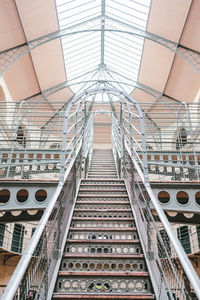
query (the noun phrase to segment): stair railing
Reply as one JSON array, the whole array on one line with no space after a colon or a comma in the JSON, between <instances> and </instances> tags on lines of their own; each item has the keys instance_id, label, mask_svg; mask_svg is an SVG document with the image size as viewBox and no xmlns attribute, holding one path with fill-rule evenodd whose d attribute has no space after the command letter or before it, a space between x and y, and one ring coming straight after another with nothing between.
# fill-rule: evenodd
<instances>
[{"instance_id":1,"label":"stair railing","mask_svg":"<svg viewBox=\"0 0 200 300\"><path fill-rule=\"evenodd\" d=\"M67 235L74 205L81 178L84 176L86 165L82 160L88 160L88 156L91 156L89 149L92 142L93 134L93 115L84 120L84 110L82 105L79 101L72 110L70 109L67 122L65 122L63 133L63 142L60 181L32 237L11 278L1 299L4 300L26 300L32 292L34 299L48 299L50 289L53 293L52 287L52 283L55 279L58 262L64 249L64 245Z\"/></svg>"},{"instance_id":2,"label":"stair railing","mask_svg":"<svg viewBox=\"0 0 200 300\"><path fill-rule=\"evenodd\" d=\"M112 128L112 134L113 150L115 157L122 161L118 171L119 174L125 174L125 181L131 202L132 209L146 260L149 270L156 298L161 300L166 299L183 299L185 300L200 299L200 281L177 237L173 231L148 182L144 176L143 163L136 153L140 149L138 142L134 145L131 141L131 133L126 124L120 125L118 120L113 115ZM122 134L121 130L124 130L123 139L119 139ZM136 150L132 149L135 146Z\"/></svg>"}]
</instances>

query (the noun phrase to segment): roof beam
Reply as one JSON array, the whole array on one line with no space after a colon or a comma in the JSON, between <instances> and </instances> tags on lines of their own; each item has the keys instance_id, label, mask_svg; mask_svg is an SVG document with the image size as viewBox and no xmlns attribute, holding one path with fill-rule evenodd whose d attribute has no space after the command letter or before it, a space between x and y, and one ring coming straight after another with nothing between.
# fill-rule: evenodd
<instances>
[{"instance_id":1,"label":"roof beam","mask_svg":"<svg viewBox=\"0 0 200 300\"><path fill-rule=\"evenodd\" d=\"M102 16L101 23L101 60L100 67L104 68L104 59L105 43L105 17L104 19L105 15L105 0L101 0L101 12Z\"/></svg>"},{"instance_id":2,"label":"roof beam","mask_svg":"<svg viewBox=\"0 0 200 300\"><path fill-rule=\"evenodd\" d=\"M184 59L189 65L195 69L198 74L200 74L200 52L195 51L184 47L162 37L134 27L130 25L120 21L112 18L105 15L103 19L108 22L109 27L109 22L116 24L116 28L119 23L124 29L115 29L109 28L103 29L104 35L106 31L110 32L121 33L129 35L137 36L142 38L150 40L163 46L167 48ZM70 27L47 35L31 41L29 41L29 48L26 44L21 47L12 48L12 50L0 52L0 76L4 74L12 65L22 57L31 51L39 46L55 39L70 35L75 35L79 33L92 32L101 32L102 30L101 28L97 29L84 29L84 26L91 22L95 22L102 19L102 15L87 21L83 26L81 24L77 25L78 29L77 31L73 31L76 27L70 28ZM104 51L102 51L102 63L104 60ZM104 43L101 44L104 45Z\"/></svg>"}]
</instances>

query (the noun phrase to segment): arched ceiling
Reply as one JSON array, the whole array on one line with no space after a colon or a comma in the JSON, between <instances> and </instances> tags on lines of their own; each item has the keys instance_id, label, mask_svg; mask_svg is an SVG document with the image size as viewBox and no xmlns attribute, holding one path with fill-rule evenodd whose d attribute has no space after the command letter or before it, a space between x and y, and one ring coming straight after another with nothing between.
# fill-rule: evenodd
<instances>
[{"instance_id":1,"label":"arched ceiling","mask_svg":"<svg viewBox=\"0 0 200 300\"><path fill-rule=\"evenodd\" d=\"M41 37L47 36L49 41L37 47L14 63L3 76L5 81L14 100L18 101L24 99L45 99L48 106L52 100L68 101L75 92L94 86L114 86L125 90L133 95L139 102L155 102L155 98L145 91L154 90L157 96L163 96L162 101L172 98L181 101L192 102L200 87L200 76L195 69L174 52L155 41L154 37L158 36L173 46L173 50L181 48L190 59L194 56L200 57L200 42L199 38L200 26L200 0L146 0L142 1L136 0L121 1L117 0L73 0L33 0L0 0L0 65L4 59L17 58L22 48L31 46L34 40L40 41ZM55 33L58 38L51 38ZM144 34L149 39L143 39ZM55 87L59 87L57 92Z\"/></svg>"}]
</instances>

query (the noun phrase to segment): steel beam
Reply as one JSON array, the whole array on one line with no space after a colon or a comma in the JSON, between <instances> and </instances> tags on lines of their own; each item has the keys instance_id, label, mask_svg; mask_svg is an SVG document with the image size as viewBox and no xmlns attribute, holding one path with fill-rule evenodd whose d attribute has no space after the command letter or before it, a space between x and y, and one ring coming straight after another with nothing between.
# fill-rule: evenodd
<instances>
[{"instance_id":1,"label":"steel beam","mask_svg":"<svg viewBox=\"0 0 200 300\"><path fill-rule=\"evenodd\" d=\"M162 37L134 27L130 25L105 15L101 16L92 19L80 24L58 31L52 33L41 37L37 39L30 41L26 44L4 51L0 52L0 77L17 61L22 57L36 48L50 41L66 36L71 35L75 35L79 33L92 32L102 32L101 28L95 29L88 29L87 26L89 23L90 25L94 23L94 28L100 24L101 24L102 20L105 20L107 26L112 25L111 28L112 28L113 24L120 28L121 29L116 29L103 29L104 35L106 31L107 32L111 32L122 33L129 35L137 36L146 39L150 40L163 46L169 49L169 50L183 58L191 67L195 69L198 74L200 74L200 53L191 49L184 47ZM85 25L87 29L83 29ZM125 27L123 31L121 27ZM82 30L74 30L77 28Z\"/></svg>"}]
</instances>

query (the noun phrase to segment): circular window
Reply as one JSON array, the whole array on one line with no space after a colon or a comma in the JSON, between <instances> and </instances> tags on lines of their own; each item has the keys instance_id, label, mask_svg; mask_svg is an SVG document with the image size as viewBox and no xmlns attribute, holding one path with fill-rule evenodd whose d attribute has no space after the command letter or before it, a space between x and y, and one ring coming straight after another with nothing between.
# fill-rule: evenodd
<instances>
[{"instance_id":1,"label":"circular window","mask_svg":"<svg viewBox=\"0 0 200 300\"><path fill-rule=\"evenodd\" d=\"M182 205L186 205L188 203L189 199L189 197L187 193L182 191L180 191L179 193L178 191L176 198L177 196L177 199L178 203Z\"/></svg>"},{"instance_id":2,"label":"circular window","mask_svg":"<svg viewBox=\"0 0 200 300\"><path fill-rule=\"evenodd\" d=\"M169 202L170 198L170 196L168 192L164 191L160 191L158 195L158 198L161 203L165 204Z\"/></svg>"},{"instance_id":3,"label":"circular window","mask_svg":"<svg viewBox=\"0 0 200 300\"><path fill-rule=\"evenodd\" d=\"M0 192L0 204L5 204L9 201L10 197L10 191L6 189L2 189Z\"/></svg>"},{"instance_id":4,"label":"circular window","mask_svg":"<svg viewBox=\"0 0 200 300\"><path fill-rule=\"evenodd\" d=\"M198 205L200 205L200 191L198 191L195 195L195 200Z\"/></svg>"},{"instance_id":5,"label":"circular window","mask_svg":"<svg viewBox=\"0 0 200 300\"><path fill-rule=\"evenodd\" d=\"M24 203L28 198L29 194L27 190L26 189L22 189L18 191L17 194L17 201L21 203Z\"/></svg>"},{"instance_id":6,"label":"circular window","mask_svg":"<svg viewBox=\"0 0 200 300\"><path fill-rule=\"evenodd\" d=\"M45 190L41 189L42 190L38 190L35 194L35 198L38 202L42 202L46 200L47 196L47 192Z\"/></svg>"}]
</instances>

